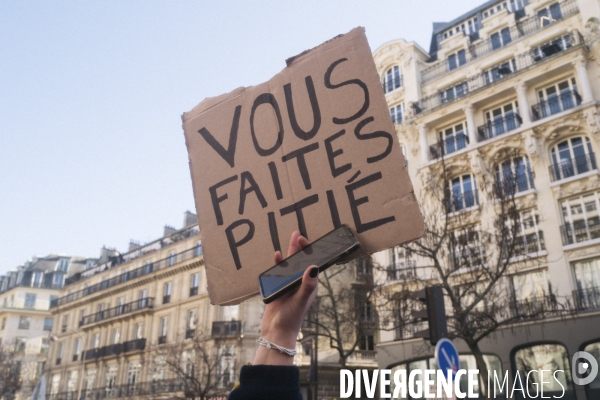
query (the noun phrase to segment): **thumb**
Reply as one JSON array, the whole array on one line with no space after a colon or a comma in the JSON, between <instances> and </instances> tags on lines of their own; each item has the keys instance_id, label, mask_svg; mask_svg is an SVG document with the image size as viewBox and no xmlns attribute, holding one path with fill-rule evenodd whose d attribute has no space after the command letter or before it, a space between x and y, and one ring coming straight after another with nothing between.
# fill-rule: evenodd
<instances>
[{"instance_id":1,"label":"thumb","mask_svg":"<svg viewBox=\"0 0 600 400\"><path fill-rule=\"evenodd\" d=\"M301 285L299 289L296 293L301 304L310 306L309 302L312 302L311 296L315 293L318 283L318 267L315 265L311 265L313 266L308 267L303 276Z\"/></svg>"}]
</instances>

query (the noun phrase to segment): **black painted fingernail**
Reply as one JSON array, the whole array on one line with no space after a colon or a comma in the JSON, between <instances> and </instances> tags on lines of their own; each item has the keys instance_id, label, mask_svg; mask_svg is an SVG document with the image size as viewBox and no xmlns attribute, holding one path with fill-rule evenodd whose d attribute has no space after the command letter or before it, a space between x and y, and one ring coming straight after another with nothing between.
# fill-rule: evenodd
<instances>
[{"instance_id":1,"label":"black painted fingernail","mask_svg":"<svg viewBox=\"0 0 600 400\"><path fill-rule=\"evenodd\" d=\"M318 274L319 270L318 272L318 267L314 267L310 270L309 275L312 278L316 278Z\"/></svg>"}]
</instances>

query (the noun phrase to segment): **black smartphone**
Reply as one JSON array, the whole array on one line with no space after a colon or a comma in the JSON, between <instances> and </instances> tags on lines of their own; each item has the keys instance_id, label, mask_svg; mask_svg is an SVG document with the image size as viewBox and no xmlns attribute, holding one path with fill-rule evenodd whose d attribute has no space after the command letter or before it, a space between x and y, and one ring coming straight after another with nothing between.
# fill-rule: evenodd
<instances>
[{"instance_id":1,"label":"black smartphone","mask_svg":"<svg viewBox=\"0 0 600 400\"><path fill-rule=\"evenodd\" d=\"M300 284L303 274L308 266L315 265L319 266L319 271L323 271L333 264L339 259L357 250L361 245L347 225L343 225L316 240L303 249L282 261L259 275L259 284L264 303L268 304L282 295Z\"/></svg>"}]
</instances>

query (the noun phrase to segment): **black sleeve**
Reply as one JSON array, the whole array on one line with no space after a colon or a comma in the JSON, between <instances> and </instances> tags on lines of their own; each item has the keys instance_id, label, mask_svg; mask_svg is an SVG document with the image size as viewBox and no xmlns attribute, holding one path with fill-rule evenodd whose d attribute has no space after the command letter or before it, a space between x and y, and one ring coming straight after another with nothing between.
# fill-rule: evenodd
<instances>
[{"instance_id":1,"label":"black sleeve","mask_svg":"<svg viewBox=\"0 0 600 400\"><path fill-rule=\"evenodd\" d=\"M280 366L259 365L255 366L243 366L240 375L240 385L230 393L228 400L303 400L300 393L299 376L299 369L295 366Z\"/></svg>"}]
</instances>

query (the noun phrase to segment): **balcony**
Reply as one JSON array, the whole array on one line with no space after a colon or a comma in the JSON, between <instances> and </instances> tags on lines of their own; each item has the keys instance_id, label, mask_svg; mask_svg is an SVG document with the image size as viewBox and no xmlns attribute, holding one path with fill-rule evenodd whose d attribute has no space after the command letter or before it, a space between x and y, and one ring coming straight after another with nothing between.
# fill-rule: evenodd
<instances>
[{"instance_id":1,"label":"balcony","mask_svg":"<svg viewBox=\"0 0 600 400\"><path fill-rule=\"evenodd\" d=\"M196 296L198 293L198 288L197 286L195 287L191 287L189 293L189 297Z\"/></svg>"},{"instance_id":2,"label":"balcony","mask_svg":"<svg viewBox=\"0 0 600 400\"><path fill-rule=\"evenodd\" d=\"M436 159L448 154L450 154L460 150L464 148L469 144L469 140L466 132L459 132L456 134L448 137L444 140L439 141L437 144L430 146L430 155L431 159Z\"/></svg>"},{"instance_id":3,"label":"balcony","mask_svg":"<svg viewBox=\"0 0 600 400\"><path fill-rule=\"evenodd\" d=\"M533 121L537 121L559 113L575 107L581 104L582 98L576 90L567 90L569 91L564 91L557 95L544 100L537 104L532 106L532 117Z\"/></svg>"},{"instance_id":4,"label":"balcony","mask_svg":"<svg viewBox=\"0 0 600 400\"><path fill-rule=\"evenodd\" d=\"M423 98L418 102L413 104L413 108L417 115L424 113L430 112L439 107L453 102L475 92L480 89L487 87L506 80L506 78L510 77L544 61L551 58L558 57L569 50L586 46L582 35L576 29L563 36L556 38L544 44L533 50L515 56L514 70L504 69L493 72L491 69L469 77L460 85L461 90L451 98L447 97L448 87L442 90L429 96ZM569 104L567 99L564 104ZM543 112L540 108L539 113ZM539 110L534 110L534 113Z\"/></svg>"},{"instance_id":5,"label":"balcony","mask_svg":"<svg viewBox=\"0 0 600 400\"><path fill-rule=\"evenodd\" d=\"M562 237L564 246L600 238L600 217L596 216L587 220L583 219L575 221L571 223L566 223L561 228Z\"/></svg>"},{"instance_id":6,"label":"balcony","mask_svg":"<svg viewBox=\"0 0 600 400\"><path fill-rule=\"evenodd\" d=\"M512 175L502 177L502 181L495 181L493 188L495 197L500 200L510 198L518 193L533 189L534 189L533 173L528 167L527 169L519 171L516 176Z\"/></svg>"},{"instance_id":7,"label":"balcony","mask_svg":"<svg viewBox=\"0 0 600 400\"><path fill-rule=\"evenodd\" d=\"M46 398L49 400L77 400L77 392L75 391L70 391L68 392L63 392L51 394L47 394Z\"/></svg>"},{"instance_id":8,"label":"balcony","mask_svg":"<svg viewBox=\"0 0 600 400\"><path fill-rule=\"evenodd\" d=\"M573 297L575 301L576 308L580 311L594 311L600 309L600 287L591 287L593 288L579 289L573 292Z\"/></svg>"},{"instance_id":9,"label":"balcony","mask_svg":"<svg viewBox=\"0 0 600 400\"><path fill-rule=\"evenodd\" d=\"M159 336L158 339L158 343L159 345L166 344L167 340L167 339L166 335L162 335L164 336Z\"/></svg>"},{"instance_id":10,"label":"balcony","mask_svg":"<svg viewBox=\"0 0 600 400\"><path fill-rule=\"evenodd\" d=\"M79 323L79 327L96 323L118 316L127 314L146 309L153 309L153 298L143 298L145 299L140 299L133 302L121 305L86 316L81 319Z\"/></svg>"},{"instance_id":11,"label":"balcony","mask_svg":"<svg viewBox=\"0 0 600 400\"><path fill-rule=\"evenodd\" d=\"M446 200L446 213L452 213L458 212L478 205L478 193L476 189L472 191L466 191L459 193L452 193L450 198Z\"/></svg>"},{"instance_id":12,"label":"balcony","mask_svg":"<svg viewBox=\"0 0 600 400\"><path fill-rule=\"evenodd\" d=\"M589 172L597 169L597 166L594 152L589 154L580 156L570 159L560 159L560 161L554 163L549 168L550 177L552 182L568 178Z\"/></svg>"},{"instance_id":13,"label":"balcony","mask_svg":"<svg viewBox=\"0 0 600 400\"><path fill-rule=\"evenodd\" d=\"M195 333L195 329L187 329L186 331L185 338L188 339L192 339L194 337Z\"/></svg>"},{"instance_id":14,"label":"balcony","mask_svg":"<svg viewBox=\"0 0 600 400\"><path fill-rule=\"evenodd\" d=\"M537 32L552 24L540 24L539 16L535 15L528 18L519 20L516 25L510 29L510 34L511 42ZM469 45L466 55L466 63L485 56L503 48L492 42L492 38L488 38L478 43ZM448 60L443 60L422 71L422 83L426 84L439 78L454 70L450 68ZM561 17L552 22L567 18L575 14L579 11L576 0L568 0L559 3L560 5ZM471 42L479 39L478 33L471 36Z\"/></svg>"},{"instance_id":15,"label":"balcony","mask_svg":"<svg viewBox=\"0 0 600 400\"><path fill-rule=\"evenodd\" d=\"M519 114L509 114L500 118L496 118L492 121L488 121L487 124L478 127L477 130L478 135L477 138L478 142L482 142L493 138L508 132L515 130L520 127L522 123L522 119Z\"/></svg>"},{"instance_id":16,"label":"balcony","mask_svg":"<svg viewBox=\"0 0 600 400\"><path fill-rule=\"evenodd\" d=\"M213 321L212 328L212 338L220 337L218 338L235 337L241 335L241 321L231 320L233 321Z\"/></svg>"},{"instance_id":17,"label":"balcony","mask_svg":"<svg viewBox=\"0 0 600 400\"><path fill-rule=\"evenodd\" d=\"M195 246L182 252L145 265L133 270L126 272L104 281L90 286L68 295L52 301L50 306L51 308L63 305L93 294L152 273L161 270L167 269L197 257L197 248Z\"/></svg>"},{"instance_id":18,"label":"balcony","mask_svg":"<svg viewBox=\"0 0 600 400\"><path fill-rule=\"evenodd\" d=\"M519 300L512 300L509 304L510 317L521 320L529 320L542 319L548 317L548 315L560 311L557 299L552 295L544 295L527 299Z\"/></svg>"},{"instance_id":19,"label":"balcony","mask_svg":"<svg viewBox=\"0 0 600 400\"><path fill-rule=\"evenodd\" d=\"M84 360L99 359L99 358L122 354L135 351L143 350L145 349L146 339L137 339L130 341L106 346L99 348L94 349L90 349L84 352L83 357Z\"/></svg>"}]
</instances>

